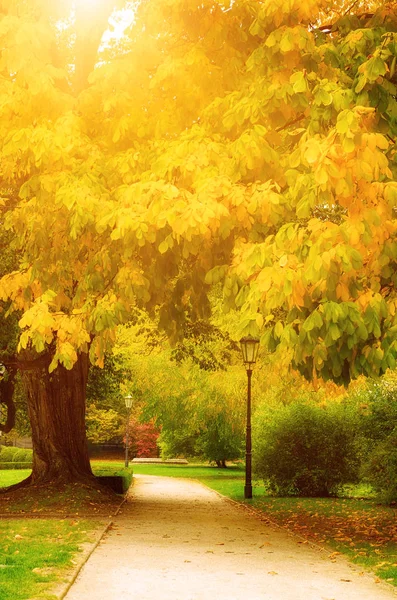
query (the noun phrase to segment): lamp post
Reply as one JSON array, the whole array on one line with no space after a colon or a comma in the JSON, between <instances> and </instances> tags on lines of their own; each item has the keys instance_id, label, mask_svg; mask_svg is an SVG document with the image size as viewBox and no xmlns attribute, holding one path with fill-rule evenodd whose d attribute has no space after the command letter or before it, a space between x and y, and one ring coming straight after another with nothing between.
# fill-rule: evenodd
<instances>
[{"instance_id":1,"label":"lamp post","mask_svg":"<svg viewBox=\"0 0 397 600\"><path fill-rule=\"evenodd\" d=\"M0 379L2 379L6 372L6 367L1 362L0 364ZM0 401L0 422L1 424L2 414L2 404ZM0 431L0 450L1 452L2 438L2 431Z\"/></svg>"},{"instance_id":2,"label":"lamp post","mask_svg":"<svg viewBox=\"0 0 397 600\"><path fill-rule=\"evenodd\" d=\"M256 362L259 348L259 340L250 336L241 339L240 343L243 359L247 374L248 381L247 388L247 410L246 433L246 453L245 476L244 499L252 499L252 447L251 424L251 381L253 366Z\"/></svg>"},{"instance_id":3,"label":"lamp post","mask_svg":"<svg viewBox=\"0 0 397 600\"><path fill-rule=\"evenodd\" d=\"M131 410L132 406L133 398L129 393L125 398L125 405L127 409L126 435L125 450L125 467L128 467L129 463L129 423Z\"/></svg>"}]
</instances>

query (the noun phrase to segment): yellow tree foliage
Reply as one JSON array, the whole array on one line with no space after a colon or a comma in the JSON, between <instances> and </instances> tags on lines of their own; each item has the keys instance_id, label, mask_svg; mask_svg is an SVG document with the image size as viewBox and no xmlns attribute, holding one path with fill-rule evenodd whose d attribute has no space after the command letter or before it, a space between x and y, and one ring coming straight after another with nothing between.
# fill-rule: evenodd
<instances>
[{"instance_id":1,"label":"yellow tree foliage","mask_svg":"<svg viewBox=\"0 0 397 600\"><path fill-rule=\"evenodd\" d=\"M143 0L138 4L105 0L57 3L46 0L0 1L1 74L0 79L0 167L4 225L12 231L19 268L0 281L0 297L22 312L20 347L43 352L53 347L51 370L59 363L71 369L79 353L89 351L92 362L101 364L104 351L113 340L115 326L127 318L134 306L161 307L161 324L174 336L186 309L198 315L207 315L209 285L224 281L225 306L241 309L241 333L260 334L267 349L279 349L304 376L345 381L360 374L377 374L395 365L397 325L395 279L397 252L395 204L397 200L395 145L397 110L396 96L397 14L395 1L349 2L342 0ZM131 24L114 41L102 36L110 17L121 19L120 9L136 10Z\"/></svg>"}]
</instances>

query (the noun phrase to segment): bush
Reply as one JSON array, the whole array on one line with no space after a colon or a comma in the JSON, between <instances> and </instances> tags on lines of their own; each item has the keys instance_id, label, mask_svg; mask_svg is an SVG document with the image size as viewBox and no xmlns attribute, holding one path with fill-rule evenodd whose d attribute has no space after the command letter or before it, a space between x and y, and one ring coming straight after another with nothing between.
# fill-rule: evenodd
<instances>
[{"instance_id":1,"label":"bush","mask_svg":"<svg viewBox=\"0 0 397 600\"><path fill-rule=\"evenodd\" d=\"M28 462L32 460L32 450L16 448L12 460L14 462Z\"/></svg>"},{"instance_id":2,"label":"bush","mask_svg":"<svg viewBox=\"0 0 397 600\"><path fill-rule=\"evenodd\" d=\"M312 402L295 402L290 405L264 410L256 421L254 441L254 471L268 483L270 492L279 495L293 495L317 497L335 495L340 486L357 480L359 467L358 446L358 428L355 413L349 410L347 406L335 403L325 407L321 407Z\"/></svg>"},{"instance_id":3,"label":"bush","mask_svg":"<svg viewBox=\"0 0 397 600\"><path fill-rule=\"evenodd\" d=\"M4 463L11 462L16 462L20 463L27 462L31 463L32 459L32 454L33 454L32 450L28 449L23 449L15 447L2 446L0 450L0 462Z\"/></svg>"},{"instance_id":4,"label":"bush","mask_svg":"<svg viewBox=\"0 0 397 600\"><path fill-rule=\"evenodd\" d=\"M1 462L0 460L0 470L22 470L29 469L33 466L31 461L25 462L19 463L21 462Z\"/></svg>"},{"instance_id":5,"label":"bush","mask_svg":"<svg viewBox=\"0 0 397 600\"><path fill-rule=\"evenodd\" d=\"M361 427L366 455L362 472L367 482L371 484L382 501L388 503L397 501L397 405L396 401L397 389L397 381L395 376L391 374L378 382L369 384L357 393L355 399L359 401L359 407L361 411Z\"/></svg>"},{"instance_id":6,"label":"bush","mask_svg":"<svg viewBox=\"0 0 397 600\"><path fill-rule=\"evenodd\" d=\"M390 435L377 445L369 457L363 469L363 474L368 482L369 482L378 494L380 500L386 503L397 502L397 431Z\"/></svg>"},{"instance_id":7,"label":"bush","mask_svg":"<svg viewBox=\"0 0 397 600\"><path fill-rule=\"evenodd\" d=\"M12 462L14 454L15 454L16 448L12 447L10 447L2 446L0 452L0 461L3 462Z\"/></svg>"}]
</instances>

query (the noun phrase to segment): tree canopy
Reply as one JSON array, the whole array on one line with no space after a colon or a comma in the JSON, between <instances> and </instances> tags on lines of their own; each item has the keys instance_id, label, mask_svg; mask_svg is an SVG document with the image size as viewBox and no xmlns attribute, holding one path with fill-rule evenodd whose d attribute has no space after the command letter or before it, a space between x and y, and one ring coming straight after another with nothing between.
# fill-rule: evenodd
<instances>
[{"instance_id":1,"label":"tree canopy","mask_svg":"<svg viewBox=\"0 0 397 600\"><path fill-rule=\"evenodd\" d=\"M194 318L209 314L208 289L213 283L224 282L225 306L241 310L239 333L261 334L263 343L270 351L280 347L286 360L306 376L345 381L361 373L375 375L395 365L397 323L395 282L397 185L395 180L397 16L395 2L346 2L342 0L234 0L163 0L134 3L99 0L95 3L1 0L0 5L0 111L0 173L3 221L19 264L0 280L0 298L20 315L19 351L51 354L50 372L60 364L71 370L79 354L89 352L92 363L101 365L117 324L126 320L134 307L160 308L160 325L176 340L187 313ZM111 15L123 8L135 9L135 16L122 35L109 41L102 37Z\"/></svg>"}]
</instances>

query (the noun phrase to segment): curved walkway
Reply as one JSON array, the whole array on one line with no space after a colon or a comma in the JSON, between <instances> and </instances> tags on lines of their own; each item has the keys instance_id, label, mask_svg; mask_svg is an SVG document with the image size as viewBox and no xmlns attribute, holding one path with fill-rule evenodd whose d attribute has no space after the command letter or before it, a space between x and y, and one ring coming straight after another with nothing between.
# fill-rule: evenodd
<instances>
[{"instance_id":1,"label":"curved walkway","mask_svg":"<svg viewBox=\"0 0 397 600\"><path fill-rule=\"evenodd\" d=\"M341 559L331 560L327 551L312 547L281 529L269 526L243 508L226 500L197 482L163 477L138 476L123 507L111 529L91 556L66 596L65 600L259 600L396 600L397 593L388 584L376 583L372 574L364 574L356 567Z\"/></svg>"}]
</instances>

